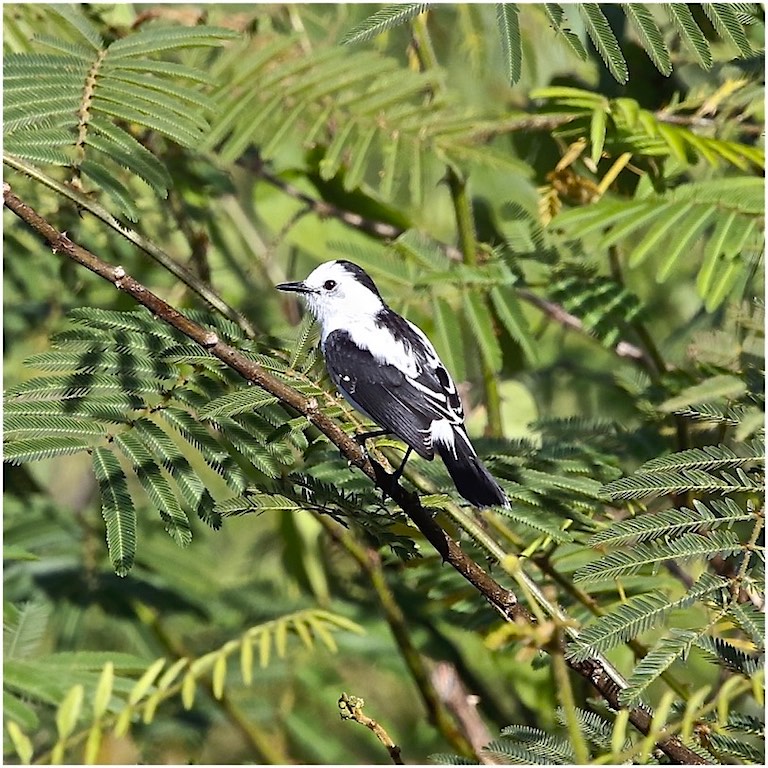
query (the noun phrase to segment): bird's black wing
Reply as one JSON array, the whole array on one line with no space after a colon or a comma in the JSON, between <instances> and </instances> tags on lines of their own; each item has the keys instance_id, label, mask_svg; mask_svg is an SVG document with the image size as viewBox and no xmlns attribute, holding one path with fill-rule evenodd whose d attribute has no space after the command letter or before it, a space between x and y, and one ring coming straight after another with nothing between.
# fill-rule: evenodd
<instances>
[{"instance_id":1,"label":"bird's black wing","mask_svg":"<svg viewBox=\"0 0 768 768\"><path fill-rule=\"evenodd\" d=\"M336 385L349 402L381 426L394 434L415 450L422 457L430 459L434 456L431 433L431 425L434 420L447 418L440 391L435 392L418 380L413 381L395 366L381 363L367 350L354 343L346 331L336 330L329 335L322 346L329 374Z\"/></svg>"}]
</instances>

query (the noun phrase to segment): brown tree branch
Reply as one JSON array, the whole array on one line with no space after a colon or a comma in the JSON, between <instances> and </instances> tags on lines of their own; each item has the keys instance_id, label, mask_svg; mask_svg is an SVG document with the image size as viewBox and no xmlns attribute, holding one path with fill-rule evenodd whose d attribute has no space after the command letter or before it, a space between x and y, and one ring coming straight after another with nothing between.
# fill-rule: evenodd
<instances>
[{"instance_id":1,"label":"brown tree branch","mask_svg":"<svg viewBox=\"0 0 768 768\"><path fill-rule=\"evenodd\" d=\"M249 381L261 387L304 416L332 442L353 465L357 467L398 504L439 554L471 584L506 621L533 623L533 617L512 592L501 585L464 552L421 504L417 494L407 491L378 465L367 458L356 441L342 430L339 425L322 412L316 399L308 399L270 374L261 366L232 347L220 341L217 334L193 322L127 274L123 267L110 265L94 254L78 245L52 225L12 192L9 183L3 183L4 205L50 245L54 253L62 255L95 273L129 295L160 319L203 347ZM620 710L619 696L621 689L602 664L594 659L578 661L568 659L569 666L592 684L612 708ZM658 746L677 764L707 764L702 758L683 744L677 736L659 739ZM629 719L642 733L648 734L653 713L644 708L630 709Z\"/></svg>"}]
</instances>

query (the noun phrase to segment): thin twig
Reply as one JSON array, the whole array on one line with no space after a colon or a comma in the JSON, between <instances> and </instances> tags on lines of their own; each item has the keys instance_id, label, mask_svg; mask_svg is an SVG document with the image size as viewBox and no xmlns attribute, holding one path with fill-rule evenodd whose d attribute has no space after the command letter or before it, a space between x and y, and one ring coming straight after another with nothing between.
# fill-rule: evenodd
<instances>
[{"instance_id":1,"label":"thin twig","mask_svg":"<svg viewBox=\"0 0 768 768\"><path fill-rule=\"evenodd\" d=\"M351 464L357 467L397 503L444 560L472 585L507 622L533 623L534 619L512 591L502 586L461 549L457 542L436 522L429 510L422 507L418 494L409 492L366 455L354 438L346 434L337 423L322 412L315 397L308 399L272 375L256 362L219 340L217 334L193 322L127 274L123 267L111 265L75 243L52 225L13 193L9 184L3 183L4 205L44 239L56 254L60 254L98 275L129 295L165 323L175 328L248 380L261 387L304 416L338 448ZM622 688L598 659L579 661L568 659L568 665L591 683L613 709L622 708L619 698ZM658 740L658 747L677 764L707 764L702 758L683 744L679 738L664 736ZM651 728L652 714L649 709L637 707L630 710L629 719L646 736Z\"/></svg>"},{"instance_id":2,"label":"thin twig","mask_svg":"<svg viewBox=\"0 0 768 768\"><path fill-rule=\"evenodd\" d=\"M338 702L340 713L342 720L352 720L370 729L381 743L385 746L394 764L403 765L400 746L396 745L387 732L377 721L363 713L364 700L358 697L349 695L343 691Z\"/></svg>"}]
</instances>

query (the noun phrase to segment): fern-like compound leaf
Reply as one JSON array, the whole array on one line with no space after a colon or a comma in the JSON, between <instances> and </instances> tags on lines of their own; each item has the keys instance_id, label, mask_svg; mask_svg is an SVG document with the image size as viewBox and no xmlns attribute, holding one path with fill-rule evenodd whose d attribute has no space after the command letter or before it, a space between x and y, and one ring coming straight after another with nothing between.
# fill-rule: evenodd
<instances>
[{"instance_id":1,"label":"fern-like compound leaf","mask_svg":"<svg viewBox=\"0 0 768 768\"><path fill-rule=\"evenodd\" d=\"M276 397L256 387L250 386L235 390L211 401L201 410L200 417L204 419L214 419L225 416L230 416L258 409L264 406L278 402Z\"/></svg>"},{"instance_id":2,"label":"fern-like compound leaf","mask_svg":"<svg viewBox=\"0 0 768 768\"><path fill-rule=\"evenodd\" d=\"M666 542L655 542L638 544L632 550L613 552L602 558L579 569L575 575L576 581L594 581L610 579L635 573L648 566L655 567L666 561L677 561L695 558L711 559L717 555L728 557L741 551L742 546L733 532L715 531L706 536L688 533Z\"/></svg>"},{"instance_id":3,"label":"fern-like compound leaf","mask_svg":"<svg viewBox=\"0 0 768 768\"><path fill-rule=\"evenodd\" d=\"M699 633L687 630L671 629L668 635L659 640L644 658L640 660L627 681L628 687L620 693L620 700L624 706L636 706L641 700L650 685L678 659L686 657L697 638Z\"/></svg>"},{"instance_id":4,"label":"fern-like compound leaf","mask_svg":"<svg viewBox=\"0 0 768 768\"><path fill-rule=\"evenodd\" d=\"M564 25L564 11L562 5L558 3L545 3L544 7L551 26L565 42L572 51L584 62L589 56L580 39L571 29Z\"/></svg>"},{"instance_id":5,"label":"fern-like compound leaf","mask_svg":"<svg viewBox=\"0 0 768 768\"><path fill-rule=\"evenodd\" d=\"M138 220L131 180L141 178L162 198L166 195L170 180L164 166L134 138L125 124L141 125L158 132L185 146L198 146L207 128L212 102L198 90L201 84L210 84L210 77L182 64L156 61L152 57L191 47L219 46L226 40L239 36L231 30L204 26L187 27L154 25L106 44L89 20L73 6L50 6L44 11L57 17L61 31L76 37L78 42L42 35L36 37L32 46L51 50L56 53L18 53L4 58L5 94L4 113L5 151L33 162L69 166L78 182L83 176L109 195L128 218ZM173 82L177 77L193 81L195 88ZM41 131L48 133L43 143Z\"/></svg>"},{"instance_id":6,"label":"fern-like compound leaf","mask_svg":"<svg viewBox=\"0 0 768 768\"><path fill-rule=\"evenodd\" d=\"M602 653L659 625L671 611L687 607L698 601L726 590L728 586L727 582L721 578L704 573L684 596L672 601L664 593L654 592L634 596L612 609L610 613L597 618L581 631L577 640L568 649L569 656L577 660L585 660L597 654Z\"/></svg>"},{"instance_id":7,"label":"fern-like compound leaf","mask_svg":"<svg viewBox=\"0 0 768 768\"><path fill-rule=\"evenodd\" d=\"M665 3L665 8L673 25L679 34L682 41L704 69L712 68L713 59L709 43L695 20L686 3Z\"/></svg>"},{"instance_id":8,"label":"fern-like compound leaf","mask_svg":"<svg viewBox=\"0 0 768 768\"><path fill-rule=\"evenodd\" d=\"M582 17L588 34L592 42L611 73L619 83L626 83L629 77L626 61L616 38L606 18L598 4L592 3L581 3L578 7L579 12Z\"/></svg>"},{"instance_id":9,"label":"fern-like compound leaf","mask_svg":"<svg viewBox=\"0 0 768 768\"><path fill-rule=\"evenodd\" d=\"M696 639L694 644L703 651L708 658L720 666L731 670L746 677L751 677L764 667L764 659L756 655L747 653L724 638L708 635L699 635Z\"/></svg>"},{"instance_id":10,"label":"fern-like compound leaf","mask_svg":"<svg viewBox=\"0 0 768 768\"><path fill-rule=\"evenodd\" d=\"M665 75L669 75L672 71L672 65L668 50L663 38L662 33L647 6L640 3L624 3L622 6L626 15L639 37L644 49L660 72Z\"/></svg>"},{"instance_id":11,"label":"fern-like compound leaf","mask_svg":"<svg viewBox=\"0 0 768 768\"><path fill-rule=\"evenodd\" d=\"M117 575L124 576L129 572L134 562L136 547L136 512L127 485L126 478L114 453L109 449L96 447L92 453L92 464L99 487L103 517L106 525L107 542L111 561Z\"/></svg>"},{"instance_id":12,"label":"fern-like compound leaf","mask_svg":"<svg viewBox=\"0 0 768 768\"><path fill-rule=\"evenodd\" d=\"M567 740L554 736L534 727L515 725L511 725L503 728L501 733L503 738L492 742L485 747L484 751L503 757L508 757L514 764L527 764L519 759L521 751L528 751L533 762L540 764L571 764L574 760L572 749Z\"/></svg>"},{"instance_id":13,"label":"fern-like compound leaf","mask_svg":"<svg viewBox=\"0 0 768 768\"><path fill-rule=\"evenodd\" d=\"M517 83L520 78L522 69L522 42L519 23L519 9L515 3L496 3L496 18L506 70L507 78L511 84Z\"/></svg>"},{"instance_id":14,"label":"fern-like compound leaf","mask_svg":"<svg viewBox=\"0 0 768 768\"><path fill-rule=\"evenodd\" d=\"M605 491L615 499L638 499L661 496L674 493L693 492L707 494L727 494L760 490L761 484L756 480L745 475L738 469L735 476L724 472L718 476L698 469L675 472L671 471L661 471L653 473L642 473L614 481L605 486Z\"/></svg>"},{"instance_id":15,"label":"fern-like compound leaf","mask_svg":"<svg viewBox=\"0 0 768 768\"><path fill-rule=\"evenodd\" d=\"M341 45L350 45L370 40L385 31L404 24L429 9L429 4L421 3L399 3L389 5L377 11L344 35L340 41Z\"/></svg>"},{"instance_id":16,"label":"fern-like compound leaf","mask_svg":"<svg viewBox=\"0 0 768 768\"><path fill-rule=\"evenodd\" d=\"M151 454L140 439L131 430L116 436L115 443L131 463L136 476L153 505L158 509L169 534L181 547L190 544L192 536L188 518L181 508L176 495Z\"/></svg>"},{"instance_id":17,"label":"fern-like compound leaf","mask_svg":"<svg viewBox=\"0 0 768 768\"><path fill-rule=\"evenodd\" d=\"M704 3L702 6L706 15L710 19L721 38L729 42L737 48L741 56L747 58L755 54L744 32L743 26L736 12L729 3Z\"/></svg>"},{"instance_id":18,"label":"fern-like compound leaf","mask_svg":"<svg viewBox=\"0 0 768 768\"><path fill-rule=\"evenodd\" d=\"M711 500L706 504L694 498L693 509L685 508L664 510L612 523L608 528L592 536L589 542L592 547L607 546L612 547L661 538L673 537L686 532L695 532L705 528L728 526L753 519L753 514L743 509L731 498L720 500Z\"/></svg>"}]
</instances>

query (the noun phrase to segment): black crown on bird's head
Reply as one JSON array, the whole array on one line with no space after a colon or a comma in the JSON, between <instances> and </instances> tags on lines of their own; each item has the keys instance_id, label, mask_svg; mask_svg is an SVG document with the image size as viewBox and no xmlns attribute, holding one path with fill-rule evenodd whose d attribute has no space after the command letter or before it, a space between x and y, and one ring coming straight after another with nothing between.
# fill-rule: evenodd
<instances>
[{"instance_id":1,"label":"black crown on bird's head","mask_svg":"<svg viewBox=\"0 0 768 768\"><path fill-rule=\"evenodd\" d=\"M373 280L363 268L356 264L347 260L337 260L336 264L343 267L346 271L353 275L355 279L366 287L380 299L382 298Z\"/></svg>"}]
</instances>

